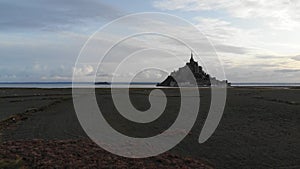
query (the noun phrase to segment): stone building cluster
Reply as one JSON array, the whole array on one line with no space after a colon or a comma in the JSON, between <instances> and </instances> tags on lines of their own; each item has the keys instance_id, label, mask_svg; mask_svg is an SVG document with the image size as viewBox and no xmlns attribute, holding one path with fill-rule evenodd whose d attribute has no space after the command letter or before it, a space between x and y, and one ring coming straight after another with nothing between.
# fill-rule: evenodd
<instances>
[{"instance_id":1,"label":"stone building cluster","mask_svg":"<svg viewBox=\"0 0 300 169\"><path fill-rule=\"evenodd\" d=\"M174 71L162 82L156 85L159 86L167 86L171 87L186 86L192 86L190 87L197 86L211 86L212 84L220 86L225 86L230 85L227 80L221 81L218 80L214 77L212 77L204 71L202 67L197 64L199 63L195 61L193 57L193 53L191 53L191 57L189 62L183 67L179 68L179 70L175 71Z\"/></svg>"}]
</instances>

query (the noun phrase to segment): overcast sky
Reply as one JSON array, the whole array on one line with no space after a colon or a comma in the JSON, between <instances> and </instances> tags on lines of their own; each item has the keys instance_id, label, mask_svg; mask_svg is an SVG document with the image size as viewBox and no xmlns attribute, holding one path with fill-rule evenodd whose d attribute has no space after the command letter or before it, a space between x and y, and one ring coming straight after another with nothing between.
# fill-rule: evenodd
<instances>
[{"instance_id":1,"label":"overcast sky","mask_svg":"<svg viewBox=\"0 0 300 169\"><path fill-rule=\"evenodd\" d=\"M193 24L210 40L215 47L218 55L223 64L225 73L228 80L234 82L300 82L300 0L242 0L238 1L228 0L134 0L127 1L123 0L89 0L28 0L24 1L8 0L0 0L0 82L47 81L71 81L73 71L83 76L88 76L96 73L96 65L85 65L75 69L74 64L83 45L94 32L104 25L122 16L138 12L163 12L181 17ZM159 45L178 52L177 56L183 57L181 64L166 54L160 55L154 52L137 55L135 60L146 65L148 60L161 60L161 65L166 71L171 71L183 65L189 58L189 50L178 50L178 44L159 38L143 38L149 40L159 40ZM118 60L108 58L107 64L100 68L96 74L100 77L106 77L117 76L121 77L132 76L130 65L118 73L112 72L108 67ZM139 74L140 82L144 79L152 80L156 78L163 79L167 74L158 71L146 72ZM123 50L129 50L143 46L151 46L149 42L141 43L130 41L123 46ZM119 34L103 34L103 38L108 40L103 41L99 48L103 47L109 41L113 40ZM174 30L174 26L166 29ZM187 31L186 36L191 36Z\"/></svg>"}]
</instances>

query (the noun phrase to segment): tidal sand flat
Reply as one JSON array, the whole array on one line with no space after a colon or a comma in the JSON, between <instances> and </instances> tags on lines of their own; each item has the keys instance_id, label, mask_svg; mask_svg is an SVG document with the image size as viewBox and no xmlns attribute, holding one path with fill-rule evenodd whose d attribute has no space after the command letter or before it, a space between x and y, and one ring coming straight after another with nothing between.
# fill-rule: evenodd
<instances>
[{"instance_id":1,"label":"tidal sand flat","mask_svg":"<svg viewBox=\"0 0 300 169\"><path fill-rule=\"evenodd\" d=\"M73 167L126 168L176 168L252 168L300 168L300 113L300 90L296 88L278 88L264 87L258 88L237 87L228 89L226 105L221 122L212 137L204 143L198 144L199 135L206 118L210 105L210 89L200 89L200 110L195 125L185 139L174 148L160 156L148 159L134 160L113 155L94 144L86 135L79 123L73 105L71 89L25 89L7 88L0 89L0 121L1 135L0 158L8 160L9 165L21 165L38 168L53 166ZM172 125L177 116L181 97L178 89L166 88L162 89L166 94L168 100L165 111L158 119L147 124L140 124L131 122L120 115L114 106L109 89L96 89L96 95L99 107L109 124L116 130L124 134L134 137L149 137L163 132ZM147 109L151 106L148 100L148 96L152 89L131 89L130 98L135 108L142 111ZM117 89L122 93L122 89Z\"/></svg>"}]
</instances>

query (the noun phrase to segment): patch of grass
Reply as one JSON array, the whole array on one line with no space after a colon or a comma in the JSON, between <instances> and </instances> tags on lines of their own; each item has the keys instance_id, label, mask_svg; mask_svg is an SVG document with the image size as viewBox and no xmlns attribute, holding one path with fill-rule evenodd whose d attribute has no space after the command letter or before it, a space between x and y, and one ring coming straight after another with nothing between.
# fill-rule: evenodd
<instances>
[{"instance_id":1,"label":"patch of grass","mask_svg":"<svg viewBox=\"0 0 300 169\"><path fill-rule=\"evenodd\" d=\"M26 169L26 168L22 159L20 158L19 158L15 160L5 159L1 159L0 162L0 168L3 169Z\"/></svg>"}]
</instances>

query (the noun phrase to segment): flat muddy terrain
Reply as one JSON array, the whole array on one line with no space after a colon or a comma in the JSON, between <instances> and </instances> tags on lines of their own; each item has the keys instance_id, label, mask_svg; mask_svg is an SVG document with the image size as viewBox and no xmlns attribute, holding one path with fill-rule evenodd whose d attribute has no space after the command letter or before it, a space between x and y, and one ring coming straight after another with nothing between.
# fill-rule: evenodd
<instances>
[{"instance_id":1,"label":"flat muddy terrain","mask_svg":"<svg viewBox=\"0 0 300 169\"><path fill-rule=\"evenodd\" d=\"M242 87L228 89L226 105L221 122L212 137L204 143L198 144L199 135L206 118L210 105L210 89L200 89L200 110L195 124L191 131L184 140L168 152L150 160L151 164L143 165L144 161L132 160L115 156L99 148L90 141L79 123L74 109L71 89L0 89L0 109L1 149L0 158L22 158L26 166L45 167L53 164L65 164L56 157L62 157L68 160L68 155L75 160L73 165L66 161L66 167L71 167L81 166L87 163L100 167L105 163L94 163L85 158L78 162L79 158L74 158L74 154L83 152L95 154L100 153L97 157L108 161L104 166L109 167L122 163L123 168L135 166L150 168L160 167L165 168L195 168L195 165L204 168L238 169L243 168L281 168L285 169L300 168L300 90L296 88L251 88ZM96 95L99 107L106 119L114 129L129 136L138 137L148 137L164 132L175 121L179 109L181 96L177 89L163 89L167 96L168 102L164 113L156 120L147 124L134 123L126 119L118 113L113 103L109 89L96 89ZM139 110L146 110L151 106L148 99L149 94L152 89L133 89L129 91L133 106ZM54 149L55 145L58 147L65 146L65 151L59 151L52 159L46 151L47 160L43 151L35 151L47 148ZM80 146L84 143L93 147L90 153L88 148ZM109 158L103 153L114 157ZM31 148L24 149L24 145ZM122 89L118 89L122 95Z\"/></svg>"}]
</instances>

